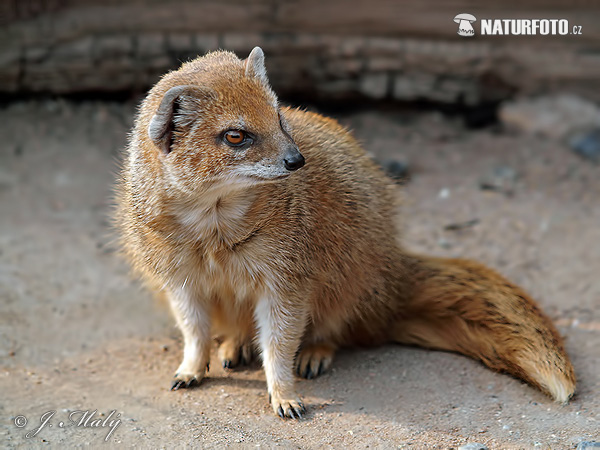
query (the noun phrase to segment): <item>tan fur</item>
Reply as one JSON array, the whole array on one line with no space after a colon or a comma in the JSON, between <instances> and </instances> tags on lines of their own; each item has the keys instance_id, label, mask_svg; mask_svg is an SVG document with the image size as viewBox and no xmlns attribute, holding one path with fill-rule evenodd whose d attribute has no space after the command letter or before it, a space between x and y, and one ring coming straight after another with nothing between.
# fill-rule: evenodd
<instances>
[{"instance_id":1,"label":"tan fur","mask_svg":"<svg viewBox=\"0 0 600 450\"><path fill-rule=\"evenodd\" d=\"M311 378L329 367L337 347L398 342L460 352L483 361L489 367L519 376L564 403L575 390L575 377L560 337L549 320L525 293L486 267L468 261L427 258L409 254L400 246L397 219L398 191L347 131L332 119L296 109L280 108L267 80L260 49L254 50L247 62L228 52L214 52L195 60L164 76L143 101L128 148L118 189L117 219L124 249L136 270L154 289L166 293L185 340L184 359L175 376L175 389L200 381L208 364L209 341L216 335L222 343L218 354L226 368L250 358L250 343L254 338L262 355L272 407L282 416L299 417L305 410L294 388L294 361L298 374ZM244 129L257 138L242 151L226 146L221 134L228 129ZM284 169L284 156L299 149L307 164L296 172ZM173 134L161 134L168 124L163 117L172 117Z\"/></svg>"}]
</instances>

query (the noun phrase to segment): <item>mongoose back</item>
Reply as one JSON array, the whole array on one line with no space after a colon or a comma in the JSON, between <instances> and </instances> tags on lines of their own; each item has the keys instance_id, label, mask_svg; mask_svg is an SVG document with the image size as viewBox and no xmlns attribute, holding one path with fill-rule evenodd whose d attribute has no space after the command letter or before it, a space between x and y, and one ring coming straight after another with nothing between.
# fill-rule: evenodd
<instances>
[{"instance_id":1,"label":"mongoose back","mask_svg":"<svg viewBox=\"0 0 600 450\"><path fill-rule=\"evenodd\" d=\"M402 247L397 219L397 189L349 133L335 121L317 114L280 106L267 78L262 50L256 47L244 61L229 52L219 51L202 56L163 76L142 103L125 156L117 194L116 220L122 236L122 245L135 270L155 290L165 294L184 339L183 361L175 373L172 390L199 384L208 368L211 339L218 338L218 358L228 369L251 359L255 348L262 357L272 409L282 417L300 418L306 411L294 387L295 374L310 379L329 369L337 348L354 345L372 345L395 342L459 352L480 360L491 368L520 377L560 402L566 402L575 391L575 374L557 330L527 294L495 272L473 261L415 256Z\"/></svg>"}]
</instances>

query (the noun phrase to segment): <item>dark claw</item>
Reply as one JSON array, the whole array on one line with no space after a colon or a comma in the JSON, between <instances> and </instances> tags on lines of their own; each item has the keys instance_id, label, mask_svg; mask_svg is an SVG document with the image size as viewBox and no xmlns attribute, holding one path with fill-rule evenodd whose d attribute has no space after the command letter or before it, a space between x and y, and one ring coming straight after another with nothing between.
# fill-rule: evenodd
<instances>
[{"instance_id":1,"label":"dark claw","mask_svg":"<svg viewBox=\"0 0 600 450\"><path fill-rule=\"evenodd\" d=\"M176 380L172 383L171 390L172 391L174 391L179 389L183 386L184 382L185 381L180 380Z\"/></svg>"},{"instance_id":2,"label":"dark claw","mask_svg":"<svg viewBox=\"0 0 600 450\"><path fill-rule=\"evenodd\" d=\"M231 369L232 367L232 361L230 360L224 360L223 363L223 368L227 369Z\"/></svg>"},{"instance_id":3,"label":"dark claw","mask_svg":"<svg viewBox=\"0 0 600 450\"><path fill-rule=\"evenodd\" d=\"M303 414L303 407L299 408L295 408L291 409L295 412L296 415L297 420L298 419L302 418Z\"/></svg>"},{"instance_id":4,"label":"dark claw","mask_svg":"<svg viewBox=\"0 0 600 450\"><path fill-rule=\"evenodd\" d=\"M198 380L195 378L193 378L186 383L185 384L185 388L189 388L197 385L198 384Z\"/></svg>"},{"instance_id":5,"label":"dark claw","mask_svg":"<svg viewBox=\"0 0 600 450\"><path fill-rule=\"evenodd\" d=\"M286 410L286 416L291 417L289 418L295 419L294 411L292 407L288 407Z\"/></svg>"},{"instance_id":6,"label":"dark claw","mask_svg":"<svg viewBox=\"0 0 600 450\"><path fill-rule=\"evenodd\" d=\"M278 413L281 418L285 418L284 412L282 406L280 405L278 409Z\"/></svg>"},{"instance_id":7,"label":"dark claw","mask_svg":"<svg viewBox=\"0 0 600 450\"><path fill-rule=\"evenodd\" d=\"M310 380L311 378L312 380L315 376L315 374L313 372L311 367L309 365L306 378Z\"/></svg>"},{"instance_id":8,"label":"dark claw","mask_svg":"<svg viewBox=\"0 0 600 450\"><path fill-rule=\"evenodd\" d=\"M208 362L206 365L206 371L209 372L210 370L210 365Z\"/></svg>"},{"instance_id":9,"label":"dark claw","mask_svg":"<svg viewBox=\"0 0 600 450\"><path fill-rule=\"evenodd\" d=\"M187 381L177 379L173 381L172 385L170 390L173 391L178 390L184 388L189 388L195 386L199 383L197 379L196 378L192 378L192 379L186 382Z\"/></svg>"},{"instance_id":10,"label":"dark claw","mask_svg":"<svg viewBox=\"0 0 600 450\"><path fill-rule=\"evenodd\" d=\"M321 362L320 362L318 370L317 375L318 376L322 375L323 371L323 367L324 365L322 359Z\"/></svg>"},{"instance_id":11,"label":"dark claw","mask_svg":"<svg viewBox=\"0 0 600 450\"><path fill-rule=\"evenodd\" d=\"M268 395L268 401L270 405L271 403L271 397L272 399L270 392Z\"/></svg>"},{"instance_id":12,"label":"dark claw","mask_svg":"<svg viewBox=\"0 0 600 450\"><path fill-rule=\"evenodd\" d=\"M308 364L304 369L301 376L304 378L308 378L308 376L310 371L310 367Z\"/></svg>"}]
</instances>

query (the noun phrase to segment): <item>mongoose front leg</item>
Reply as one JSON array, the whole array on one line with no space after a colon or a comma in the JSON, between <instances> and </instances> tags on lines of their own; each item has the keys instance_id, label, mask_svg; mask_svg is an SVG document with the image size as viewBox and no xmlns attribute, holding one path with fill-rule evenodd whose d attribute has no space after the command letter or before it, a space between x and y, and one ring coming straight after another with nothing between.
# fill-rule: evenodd
<instances>
[{"instance_id":1,"label":"mongoose front leg","mask_svg":"<svg viewBox=\"0 0 600 450\"><path fill-rule=\"evenodd\" d=\"M187 388L199 383L203 377L208 366L211 339L210 330L210 309L207 301L199 300L192 292L180 289L169 293L169 301L178 326L184 337L184 351L183 360L175 374L171 390L177 390L181 388Z\"/></svg>"},{"instance_id":2,"label":"mongoose front leg","mask_svg":"<svg viewBox=\"0 0 600 450\"><path fill-rule=\"evenodd\" d=\"M299 418L305 413L305 408L295 391L295 381L293 371L295 355L299 347L301 339L306 323L306 313L299 304L291 304L273 295L268 295L260 299L255 310L255 317L258 328L259 342L262 353L263 364L266 376L270 402L273 409L280 417Z\"/></svg>"}]
</instances>

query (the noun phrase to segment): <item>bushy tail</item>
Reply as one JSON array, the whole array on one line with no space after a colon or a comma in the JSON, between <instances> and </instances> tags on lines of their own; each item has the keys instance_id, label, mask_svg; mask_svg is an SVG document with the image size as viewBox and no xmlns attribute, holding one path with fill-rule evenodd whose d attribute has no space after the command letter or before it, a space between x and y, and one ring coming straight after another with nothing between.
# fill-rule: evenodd
<instances>
[{"instance_id":1,"label":"bushy tail","mask_svg":"<svg viewBox=\"0 0 600 450\"><path fill-rule=\"evenodd\" d=\"M412 256L416 293L406 306L405 313L394 331L394 337L398 342L431 348L458 352L480 360L490 368L507 372L536 386L549 395L557 402L564 403L574 394L576 382L574 370L564 348L562 339L550 320L527 294L498 274L480 264L471 261Z\"/></svg>"}]
</instances>

